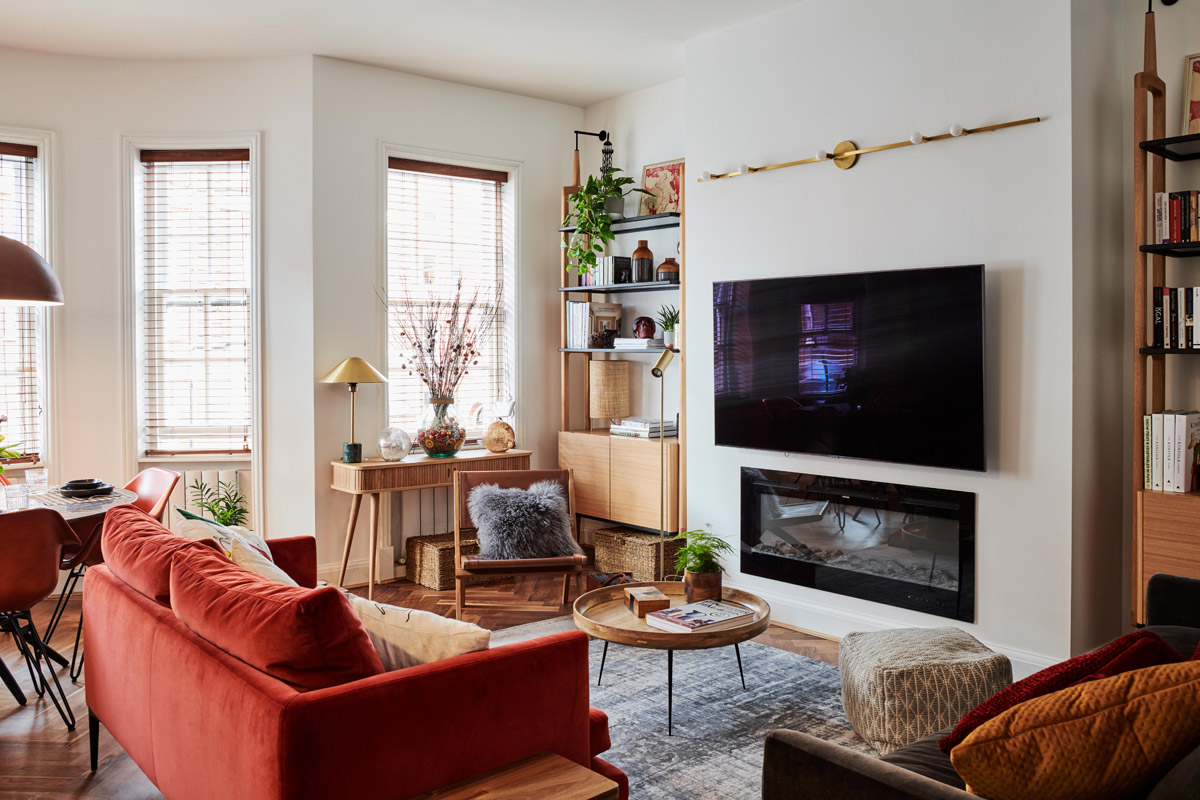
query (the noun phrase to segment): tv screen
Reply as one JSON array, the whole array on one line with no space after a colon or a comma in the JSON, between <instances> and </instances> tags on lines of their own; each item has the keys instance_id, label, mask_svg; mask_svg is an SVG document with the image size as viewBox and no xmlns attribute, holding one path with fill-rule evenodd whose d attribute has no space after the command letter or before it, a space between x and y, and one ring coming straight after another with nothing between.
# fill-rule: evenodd
<instances>
[{"instance_id":1,"label":"tv screen","mask_svg":"<svg viewBox=\"0 0 1200 800\"><path fill-rule=\"evenodd\" d=\"M979 265L967 266L720 282L714 284L715 440L718 445L984 471L984 270Z\"/></svg>"}]
</instances>

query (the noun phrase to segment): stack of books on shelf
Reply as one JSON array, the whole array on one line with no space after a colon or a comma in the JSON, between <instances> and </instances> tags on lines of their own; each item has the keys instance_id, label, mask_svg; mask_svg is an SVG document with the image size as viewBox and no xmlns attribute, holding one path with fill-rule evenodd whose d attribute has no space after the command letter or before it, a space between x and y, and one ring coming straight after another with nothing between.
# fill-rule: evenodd
<instances>
[{"instance_id":1,"label":"stack of books on shelf","mask_svg":"<svg viewBox=\"0 0 1200 800\"><path fill-rule=\"evenodd\" d=\"M640 438L658 438L663 435L669 437L677 435L677 423L674 419L666 421L661 428L659 422L656 418L642 417L629 417L623 419L618 423L611 425L609 429L610 435Z\"/></svg>"},{"instance_id":2,"label":"stack of books on shelf","mask_svg":"<svg viewBox=\"0 0 1200 800\"><path fill-rule=\"evenodd\" d=\"M613 285L617 283L617 276L622 270L625 274L626 282L632 273L632 259L628 256L599 256L597 260L597 266L592 275L592 285L603 286Z\"/></svg>"},{"instance_id":3,"label":"stack of books on shelf","mask_svg":"<svg viewBox=\"0 0 1200 800\"><path fill-rule=\"evenodd\" d=\"M1154 243L1173 244L1192 242L1200 242L1200 192L1195 190L1155 194L1155 222Z\"/></svg>"},{"instance_id":4,"label":"stack of books on shelf","mask_svg":"<svg viewBox=\"0 0 1200 800\"><path fill-rule=\"evenodd\" d=\"M664 340L660 338L640 339L642 338L617 338L614 344L614 348L618 350L641 351L659 349L663 349L664 345Z\"/></svg>"},{"instance_id":5,"label":"stack of books on shelf","mask_svg":"<svg viewBox=\"0 0 1200 800\"><path fill-rule=\"evenodd\" d=\"M1143 419L1143 442L1144 488L1148 489L1182 493L1192 490L1195 482L1194 474L1200 442L1200 412L1195 411L1183 412L1169 410L1165 412L1145 415Z\"/></svg>"},{"instance_id":6,"label":"stack of books on shelf","mask_svg":"<svg viewBox=\"0 0 1200 800\"><path fill-rule=\"evenodd\" d=\"M567 349L583 349L591 347L590 340L591 334L606 329L619 331L621 322L622 304L613 303L566 301L567 319Z\"/></svg>"},{"instance_id":7,"label":"stack of books on shelf","mask_svg":"<svg viewBox=\"0 0 1200 800\"><path fill-rule=\"evenodd\" d=\"M1200 333L1193 324L1194 311L1200 304L1200 287L1154 287L1152 292L1153 304L1153 347L1182 349L1189 348L1200 348Z\"/></svg>"}]
</instances>

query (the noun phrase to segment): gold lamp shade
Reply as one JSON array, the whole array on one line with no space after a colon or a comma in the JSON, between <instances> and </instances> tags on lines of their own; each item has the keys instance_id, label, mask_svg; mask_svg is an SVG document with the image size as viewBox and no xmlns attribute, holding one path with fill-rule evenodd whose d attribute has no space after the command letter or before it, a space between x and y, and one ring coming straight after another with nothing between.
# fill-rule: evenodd
<instances>
[{"instance_id":1,"label":"gold lamp shade","mask_svg":"<svg viewBox=\"0 0 1200 800\"><path fill-rule=\"evenodd\" d=\"M319 381L323 383L347 383L351 384L364 383L387 383L387 378L364 359L352 357L343 360Z\"/></svg>"},{"instance_id":2,"label":"gold lamp shade","mask_svg":"<svg viewBox=\"0 0 1200 800\"><path fill-rule=\"evenodd\" d=\"M589 364L589 417L595 419L616 419L630 415L630 395L629 362L616 360L592 360Z\"/></svg>"},{"instance_id":3,"label":"gold lamp shade","mask_svg":"<svg viewBox=\"0 0 1200 800\"><path fill-rule=\"evenodd\" d=\"M387 383L387 378L375 368L363 359L354 356L343 360L319 381L323 383L347 383L351 396L351 434L350 441L343 444L343 463L361 463L361 444L355 441L355 401L358 383Z\"/></svg>"},{"instance_id":4,"label":"gold lamp shade","mask_svg":"<svg viewBox=\"0 0 1200 800\"><path fill-rule=\"evenodd\" d=\"M21 305L25 306L50 305L62 305L64 301L61 285L52 269L38 253L24 244L8 237L0 236L0 305Z\"/></svg>"}]
</instances>

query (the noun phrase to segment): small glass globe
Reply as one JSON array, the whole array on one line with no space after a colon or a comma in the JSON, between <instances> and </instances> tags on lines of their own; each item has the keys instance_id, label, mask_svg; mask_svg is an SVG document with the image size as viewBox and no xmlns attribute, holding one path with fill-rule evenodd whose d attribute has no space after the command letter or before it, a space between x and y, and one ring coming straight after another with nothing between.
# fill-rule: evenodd
<instances>
[{"instance_id":1,"label":"small glass globe","mask_svg":"<svg viewBox=\"0 0 1200 800\"><path fill-rule=\"evenodd\" d=\"M380 433L377 445L380 456L387 461L399 461L406 457L410 452L412 440L409 434L402 427L386 427Z\"/></svg>"}]
</instances>

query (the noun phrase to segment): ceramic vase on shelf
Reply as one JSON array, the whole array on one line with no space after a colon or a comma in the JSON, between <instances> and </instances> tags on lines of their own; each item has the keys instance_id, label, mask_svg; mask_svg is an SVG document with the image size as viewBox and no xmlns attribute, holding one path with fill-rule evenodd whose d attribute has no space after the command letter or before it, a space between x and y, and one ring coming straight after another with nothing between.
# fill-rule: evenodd
<instances>
[{"instance_id":1,"label":"ceramic vase on shelf","mask_svg":"<svg viewBox=\"0 0 1200 800\"><path fill-rule=\"evenodd\" d=\"M658 281L664 281L673 284L678 284L680 281L680 268L674 257L667 257L657 268L655 278Z\"/></svg>"},{"instance_id":2,"label":"ceramic vase on shelf","mask_svg":"<svg viewBox=\"0 0 1200 800\"><path fill-rule=\"evenodd\" d=\"M720 600L722 595L722 575L721 571L705 573L694 573L690 571L684 571L684 591L686 602L691 603L706 600Z\"/></svg>"},{"instance_id":3,"label":"ceramic vase on shelf","mask_svg":"<svg viewBox=\"0 0 1200 800\"><path fill-rule=\"evenodd\" d=\"M441 458L453 456L461 449L466 437L466 430L457 419L457 413L453 397L430 397L418 431L418 441L427 456Z\"/></svg>"},{"instance_id":4,"label":"ceramic vase on shelf","mask_svg":"<svg viewBox=\"0 0 1200 800\"><path fill-rule=\"evenodd\" d=\"M639 240L637 248L632 255L633 282L652 282L654 278L653 252L648 248L648 240Z\"/></svg>"},{"instance_id":5,"label":"ceramic vase on shelf","mask_svg":"<svg viewBox=\"0 0 1200 800\"><path fill-rule=\"evenodd\" d=\"M380 457L387 461L399 461L405 458L411 450L412 440L408 433L402 427L385 427L380 433L377 446Z\"/></svg>"}]
</instances>

